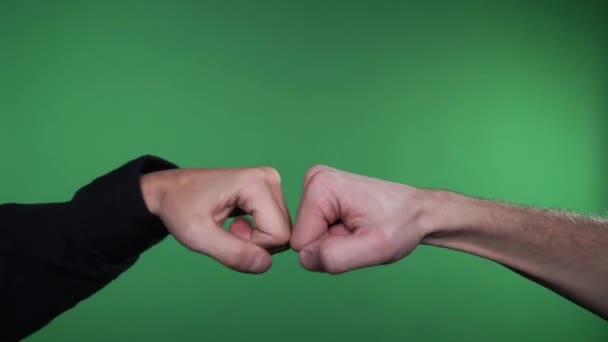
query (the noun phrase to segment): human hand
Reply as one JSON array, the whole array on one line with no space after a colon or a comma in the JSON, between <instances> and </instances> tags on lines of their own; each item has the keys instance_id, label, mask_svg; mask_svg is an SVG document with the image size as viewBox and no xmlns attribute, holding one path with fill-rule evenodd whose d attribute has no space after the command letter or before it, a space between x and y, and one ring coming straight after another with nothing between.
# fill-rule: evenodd
<instances>
[{"instance_id":1,"label":"human hand","mask_svg":"<svg viewBox=\"0 0 608 342\"><path fill-rule=\"evenodd\" d=\"M355 269L394 262L409 254L420 242L427 232L422 217L424 210L424 202L419 199L423 190L404 185L358 175L323 166L315 166L308 171L304 183L303 193L296 219L291 241L291 247L299 252L300 263L308 270L337 274Z\"/></svg>"},{"instance_id":2,"label":"human hand","mask_svg":"<svg viewBox=\"0 0 608 342\"><path fill-rule=\"evenodd\" d=\"M283 249L289 244L291 223L290 217L283 198L280 175L276 170L268 167L251 168L213 169L179 169L163 171L147 174L142 177L142 191L149 210L161 219L169 231L181 244L194 251L210 256L230 268L247 273L262 273L270 268L272 261L270 252ZM255 225L243 218L236 218L229 228L229 233L221 227L228 217L244 213L252 215Z\"/></svg>"}]
</instances>

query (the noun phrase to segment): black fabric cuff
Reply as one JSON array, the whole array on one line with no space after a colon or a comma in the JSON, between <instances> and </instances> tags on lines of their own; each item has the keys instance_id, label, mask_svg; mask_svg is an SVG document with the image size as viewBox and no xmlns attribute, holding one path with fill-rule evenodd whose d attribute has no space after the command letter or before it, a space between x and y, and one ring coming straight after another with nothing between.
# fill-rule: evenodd
<instances>
[{"instance_id":1,"label":"black fabric cuff","mask_svg":"<svg viewBox=\"0 0 608 342\"><path fill-rule=\"evenodd\" d=\"M124 261L135 258L150 247L160 241L168 234L161 220L147 209L141 190L141 176L152 172L178 168L175 164L154 156L146 155L132 161L109 173L98 178L79 190L69 204L78 218L85 222L79 222L78 226L82 227L77 234L84 245L90 248L90 252L104 260L113 261Z\"/></svg>"}]
</instances>

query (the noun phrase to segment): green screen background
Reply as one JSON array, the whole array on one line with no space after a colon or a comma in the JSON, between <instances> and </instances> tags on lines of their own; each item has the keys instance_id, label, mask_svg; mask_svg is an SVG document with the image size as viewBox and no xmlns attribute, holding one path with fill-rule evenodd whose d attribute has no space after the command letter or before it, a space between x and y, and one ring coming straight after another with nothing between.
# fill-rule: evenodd
<instances>
[{"instance_id":1,"label":"green screen background","mask_svg":"<svg viewBox=\"0 0 608 342\"><path fill-rule=\"evenodd\" d=\"M583 213L604 214L608 204L608 139L605 132L608 124L608 7L600 1L491 2L485 1L360 1L0 1L0 148L1 154L0 201L28 203L67 200L81 185L141 154L155 154L187 167L274 165L282 174L287 202L295 215L305 170L318 163L417 186L447 188L474 195L548 207L568 208ZM400 263L336 276L308 273L301 268L293 251L275 257L273 268L263 276L246 276L223 268L208 258L189 252L169 238L143 255L139 263L109 286L54 321L27 341L341 341L606 341L608 329L604 321L543 288L491 262L460 253L422 246Z\"/></svg>"}]
</instances>

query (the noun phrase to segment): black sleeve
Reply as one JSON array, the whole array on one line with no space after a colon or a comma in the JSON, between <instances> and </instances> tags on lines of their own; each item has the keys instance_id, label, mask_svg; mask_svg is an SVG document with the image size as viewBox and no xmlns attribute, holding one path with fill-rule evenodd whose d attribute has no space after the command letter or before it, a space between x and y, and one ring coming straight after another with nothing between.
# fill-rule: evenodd
<instances>
[{"instance_id":1,"label":"black sleeve","mask_svg":"<svg viewBox=\"0 0 608 342\"><path fill-rule=\"evenodd\" d=\"M21 339L44 326L55 317L102 288L135 263L140 254L164 238L167 232L161 221L148 211L141 193L140 179L143 174L178 167L154 156L143 156L95 180L78 191L70 202L26 205L16 204L0 205L0 341L15 341Z\"/></svg>"}]
</instances>

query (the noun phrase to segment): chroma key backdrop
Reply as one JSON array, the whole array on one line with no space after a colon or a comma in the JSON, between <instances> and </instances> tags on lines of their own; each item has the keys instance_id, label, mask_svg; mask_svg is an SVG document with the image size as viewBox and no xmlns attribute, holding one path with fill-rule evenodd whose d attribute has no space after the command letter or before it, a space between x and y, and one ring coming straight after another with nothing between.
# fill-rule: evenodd
<instances>
[{"instance_id":1,"label":"chroma key backdrop","mask_svg":"<svg viewBox=\"0 0 608 342\"><path fill-rule=\"evenodd\" d=\"M551 208L564 208L587 214L605 214L608 206L608 9L605 1L267 1L4 1L0 1L0 202L40 203L68 200L80 186L138 156L151 153L188 167L274 166L281 172L287 202L294 217L306 169L318 163L350 171L420 187L449 189L475 196ZM292 250L274 257L274 266L261 277L235 273L207 257L190 252L170 237L142 255L138 263L115 281L25 340L30 342L71 341L529 341L608 341L608 327L604 320L498 264L466 254L422 245L410 256L394 264L334 276L304 271Z\"/></svg>"}]
</instances>

